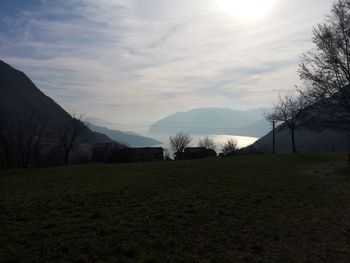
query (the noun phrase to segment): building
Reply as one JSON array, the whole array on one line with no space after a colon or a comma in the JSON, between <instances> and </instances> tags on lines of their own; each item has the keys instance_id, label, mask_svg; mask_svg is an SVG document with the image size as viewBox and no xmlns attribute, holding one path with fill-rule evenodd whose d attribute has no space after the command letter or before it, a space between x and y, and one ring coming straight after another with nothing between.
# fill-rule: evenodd
<instances>
[{"instance_id":1,"label":"building","mask_svg":"<svg viewBox=\"0 0 350 263\"><path fill-rule=\"evenodd\" d=\"M95 162L106 162L108 161L111 154L112 153L113 145L112 143L97 143L99 144L94 144L93 147L92 160Z\"/></svg>"},{"instance_id":2,"label":"building","mask_svg":"<svg viewBox=\"0 0 350 263\"><path fill-rule=\"evenodd\" d=\"M132 162L141 162L156 161L160 161L164 160L164 151L162 147L147 147L143 148L128 148L131 163Z\"/></svg>"},{"instance_id":3,"label":"building","mask_svg":"<svg viewBox=\"0 0 350 263\"><path fill-rule=\"evenodd\" d=\"M160 161L164 160L164 152L163 148L159 147L132 148L125 147L118 144L108 143L97 143L93 147L92 161L97 162L105 162L120 163L137 162Z\"/></svg>"},{"instance_id":4,"label":"building","mask_svg":"<svg viewBox=\"0 0 350 263\"><path fill-rule=\"evenodd\" d=\"M196 159L202 159L212 157L216 157L217 155L217 153L212 149L207 149L204 147L188 147L184 149L184 152L177 152L175 153L175 157L177 160Z\"/></svg>"}]
</instances>

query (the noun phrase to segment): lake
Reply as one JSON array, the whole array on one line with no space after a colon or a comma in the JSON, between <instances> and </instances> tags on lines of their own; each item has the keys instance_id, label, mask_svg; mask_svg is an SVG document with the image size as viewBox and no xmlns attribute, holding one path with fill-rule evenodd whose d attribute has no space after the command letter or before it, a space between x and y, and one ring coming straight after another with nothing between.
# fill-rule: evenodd
<instances>
[{"instance_id":1,"label":"lake","mask_svg":"<svg viewBox=\"0 0 350 263\"><path fill-rule=\"evenodd\" d=\"M252 137L241 136L227 135L208 135L211 139L213 139L217 147L216 151L220 153L222 145L230 139L236 139L238 144L238 147L241 148L248 146L252 144L258 140L258 138ZM169 140L170 136L175 135L173 134L163 134L149 133L145 133L144 136L150 137L159 141L163 143L159 146L161 146L166 149L170 149L170 144ZM190 145L191 146L193 147L197 146L200 139L205 138L203 137L207 135L193 135L191 133L192 141Z\"/></svg>"}]
</instances>

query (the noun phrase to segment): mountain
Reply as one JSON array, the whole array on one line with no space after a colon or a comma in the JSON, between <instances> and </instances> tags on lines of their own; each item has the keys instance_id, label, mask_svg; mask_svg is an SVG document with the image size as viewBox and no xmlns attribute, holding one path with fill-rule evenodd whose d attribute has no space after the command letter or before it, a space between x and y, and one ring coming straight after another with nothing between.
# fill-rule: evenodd
<instances>
[{"instance_id":1,"label":"mountain","mask_svg":"<svg viewBox=\"0 0 350 263\"><path fill-rule=\"evenodd\" d=\"M59 121L64 121L70 119L71 117L63 108L37 88L33 82L22 72L17 70L0 60L0 119L2 123L8 122L13 123L30 118L31 114L35 116L36 120L42 121L47 120L50 127L55 127ZM86 128L85 135L82 143L86 143L91 144L99 142L110 142L113 140L102 134L93 132Z\"/></svg>"},{"instance_id":2,"label":"mountain","mask_svg":"<svg viewBox=\"0 0 350 263\"><path fill-rule=\"evenodd\" d=\"M23 114L25 115L29 112L40 108L43 110L37 112L41 114L48 113L52 114L52 118L56 119L59 118L69 118L69 115L56 103L37 88L34 84L24 73L13 68L4 62L0 60L0 116L1 120L7 119L20 118Z\"/></svg>"},{"instance_id":3,"label":"mountain","mask_svg":"<svg viewBox=\"0 0 350 263\"><path fill-rule=\"evenodd\" d=\"M128 124L112 122L108 121L98 118L89 118L89 122L94 124L95 126L106 127L113 130L127 131L128 133L133 133L132 131L128 131L126 130L130 129L130 126Z\"/></svg>"},{"instance_id":4,"label":"mountain","mask_svg":"<svg viewBox=\"0 0 350 263\"><path fill-rule=\"evenodd\" d=\"M142 136L135 133L127 132L121 132L123 131L109 129L105 127L93 125L94 124L89 124L88 127L93 131L105 134L106 135L110 138L116 141L127 145L131 147L148 147L162 144L162 143L158 141L151 138Z\"/></svg>"},{"instance_id":5,"label":"mountain","mask_svg":"<svg viewBox=\"0 0 350 263\"><path fill-rule=\"evenodd\" d=\"M272 129L271 124L271 123L267 121L265 120L267 119L263 118L259 120L249 124L250 125L245 126L240 129L240 133L246 136L259 137L260 137L265 134Z\"/></svg>"},{"instance_id":6,"label":"mountain","mask_svg":"<svg viewBox=\"0 0 350 263\"><path fill-rule=\"evenodd\" d=\"M264 109L255 109L244 111L235 110L223 108L198 108L200 109L195 109L185 112L179 112L164 118L151 125L149 132L152 133L175 133L181 131L187 132L193 134L206 134L229 135L261 137L269 131L270 125L262 116Z\"/></svg>"}]
</instances>

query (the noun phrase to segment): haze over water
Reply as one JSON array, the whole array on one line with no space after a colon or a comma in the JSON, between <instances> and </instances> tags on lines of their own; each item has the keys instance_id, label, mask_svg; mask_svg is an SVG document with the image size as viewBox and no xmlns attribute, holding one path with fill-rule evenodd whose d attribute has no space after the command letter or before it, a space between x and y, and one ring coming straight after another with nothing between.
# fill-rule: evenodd
<instances>
[{"instance_id":1,"label":"haze over water","mask_svg":"<svg viewBox=\"0 0 350 263\"><path fill-rule=\"evenodd\" d=\"M195 135L191 134L192 140L190 146L194 147L198 146L198 143L201 138L204 138L204 136L208 136L212 139L213 139L217 147L216 150L217 152L221 152L222 145L230 139L234 139L237 140L238 146L240 148L242 148L248 146L252 144L258 140L258 138L252 137L241 136L229 135L207 135L209 134L199 135L195 134ZM151 137L162 142L163 143L161 146L166 149L170 149L170 144L169 140L171 136L175 134L166 134L144 133L140 134L142 135L150 137Z\"/></svg>"}]
</instances>

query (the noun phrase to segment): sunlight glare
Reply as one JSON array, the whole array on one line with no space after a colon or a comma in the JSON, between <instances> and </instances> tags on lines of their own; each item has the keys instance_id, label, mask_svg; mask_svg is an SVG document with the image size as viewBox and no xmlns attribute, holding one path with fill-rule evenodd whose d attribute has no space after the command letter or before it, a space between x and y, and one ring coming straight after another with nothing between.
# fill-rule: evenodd
<instances>
[{"instance_id":1,"label":"sunlight glare","mask_svg":"<svg viewBox=\"0 0 350 263\"><path fill-rule=\"evenodd\" d=\"M228 13L230 15L242 21L252 21L257 20L261 18L267 14L271 9L275 0L216 0L218 9L222 12Z\"/></svg>"}]
</instances>

